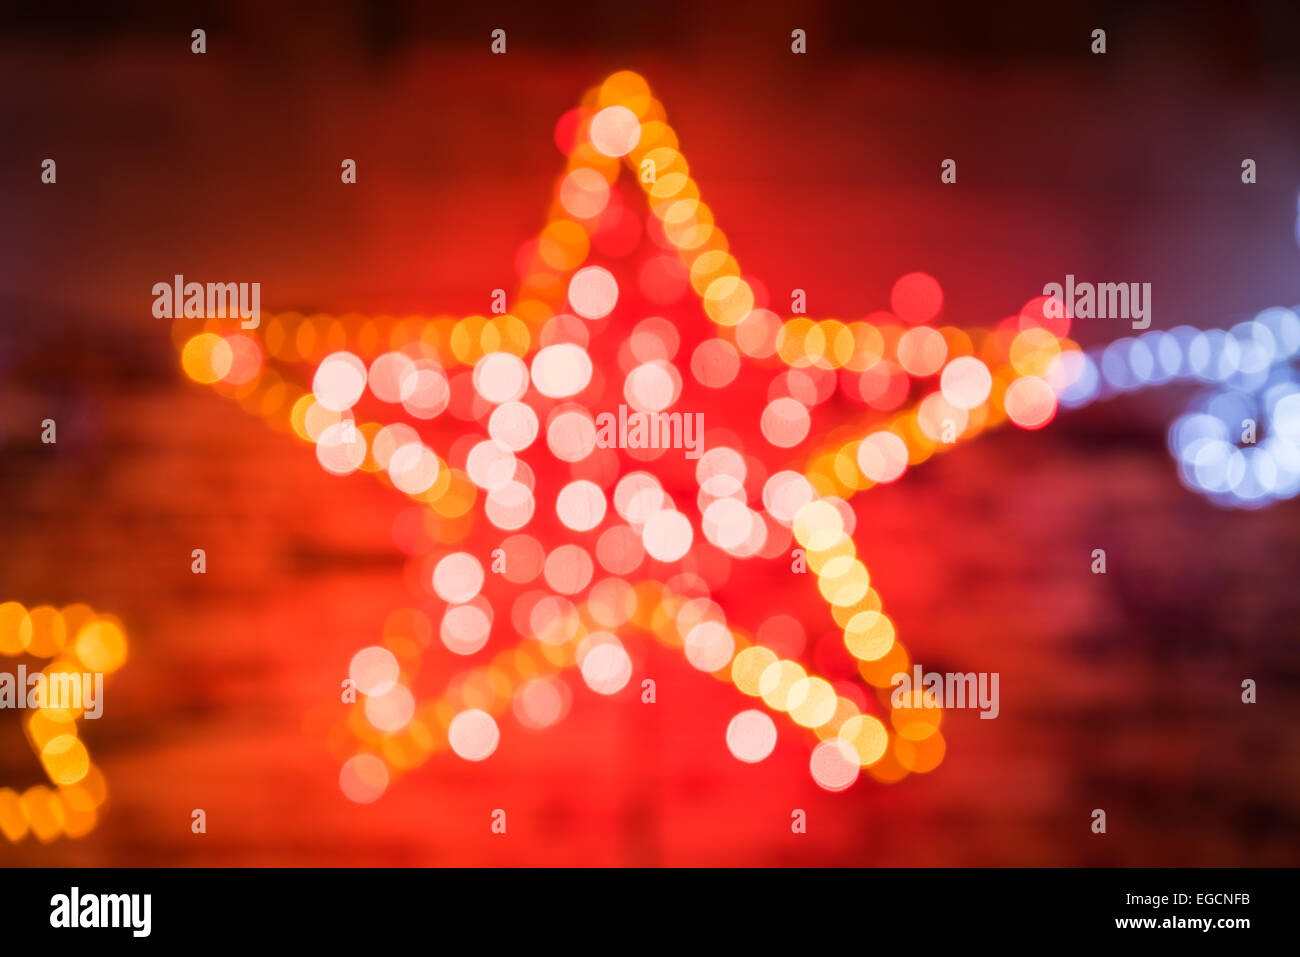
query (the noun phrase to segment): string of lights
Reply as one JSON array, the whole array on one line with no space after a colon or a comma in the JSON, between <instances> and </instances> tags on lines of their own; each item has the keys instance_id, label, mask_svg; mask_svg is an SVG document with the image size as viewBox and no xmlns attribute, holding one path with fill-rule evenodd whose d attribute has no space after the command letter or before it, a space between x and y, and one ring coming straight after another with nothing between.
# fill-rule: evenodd
<instances>
[{"instance_id":1,"label":"string of lights","mask_svg":"<svg viewBox=\"0 0 1300 957\"><path fill-rule=\"evenodd\" d=\"M20 792L0 786L0 831L11 843L20 841L30 834L44 844L63 836L78 838L93 830L109 793L104 775L92 761L75 723L85 714L85 688L71 701L57 701L48 693L39 696L23 722L23 730L53 788L39 783ZM81 603L59 609L46 604L28 609L16 601L0 603L0 655L50 660L40 671L46 688L59 676L78 682L85 673L109 674L121 668L127 657L127 641L124 629L115 617L97 612ZM25 682L16 682L16 694L26 697L31 693Z\"/></svg>"}]
</instances>

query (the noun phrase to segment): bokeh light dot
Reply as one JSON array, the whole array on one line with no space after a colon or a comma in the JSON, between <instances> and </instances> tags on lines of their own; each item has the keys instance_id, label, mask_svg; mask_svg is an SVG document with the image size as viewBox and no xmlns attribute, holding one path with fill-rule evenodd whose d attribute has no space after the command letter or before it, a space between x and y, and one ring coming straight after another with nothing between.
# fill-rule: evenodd
<instances>
[{"instance_id":1,"label":"bokeh light dot","mask_svg":"<svg viewBox=\"0 0 1300 957\"><path fill-rule=\"evenodd\" d=\"M770 715L757 709L748 709L737 714L729 722L726 732L726 743L730 752L737 760L747 763L757 763L766 759L774 750L777 740L777 729Z\"/></svg>"},{"instance_id":2,"label":"bokeh light dot","mask_svg":"<svg viewBox=\"0 0 1300 957\"><path fill-rule=\"evenodd\" d=\"M570 280L568 292L569 300L574 312L586 319L598 319L608 315L614 308L618 299L618 284L611 272L601 266L587 266L577 271Z\"/></svg>"},{"instance_id":3,"label":"bokeh light dot","mask_svg":"<svg viewBox=\"0 0 1300 957\"><path fill-rule=\"evenodd\" d=\"M635 113L626 107L619 105L612 105L601 110L591 119L590 138L593 145L600 153L612 157L621 157L632 151L640 140L642 131L640 122Z\"/></svg>"},{"instance_id":4,"label":"bokeh light dot","mask_svg":"<svg viewBox=\"0 0 1300 957\"><path fill-rule=\"evenodd\" d=\"M368 374L364 363L356 356L348 352L336 352L323 359L317 369L313 379L313 393L318 403L329 411L341 412L351 408L362 395L367 384Z\"/></svg>"},{"instance_id":5,"label":"bokeh light dot","mask_svg":"<svg viewBox=\"0 0 1300 957\"><path fill-rule=\"evenodd\" d=\"M484 760L494 753L500 741L500 732L495 720L489 713L480 709L469 709L454 715L448 727L448 742L453 752L463 759L476 762Z\"/></svg>"}]
</instances>

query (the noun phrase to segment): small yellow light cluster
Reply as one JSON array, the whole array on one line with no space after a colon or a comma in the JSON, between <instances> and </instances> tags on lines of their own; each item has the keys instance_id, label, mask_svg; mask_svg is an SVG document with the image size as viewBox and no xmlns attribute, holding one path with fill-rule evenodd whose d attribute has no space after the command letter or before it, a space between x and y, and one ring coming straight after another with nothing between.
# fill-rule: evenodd
<instances>
[{"instance_id":1,"label":"small yellow light cluster","mask_svg":"<svg viewBox=\"0 0 1300 957\"><path fill-rule=\"evenodd\" d=\"M87 749L78 736L76 722L84 710L76 707L52 707L50 701L25 714L24 730L53 787L35 785L19 793L8 787L0 787L0 832L13 843L31 834L44 844L61 836L82 837L94 828L108 793L103 773L91 762ZM76 604L60 609L45 605L28 609L16 601L0 603L0 655L11 657L24 656L51 661L41 670L45 675L99 673L106 675L121 667L127 656L127 640L121 624L114 617L97 613L86 605ZM17 694L27 695L27 688L18 688Z\"/></svg>"}]
</instances>

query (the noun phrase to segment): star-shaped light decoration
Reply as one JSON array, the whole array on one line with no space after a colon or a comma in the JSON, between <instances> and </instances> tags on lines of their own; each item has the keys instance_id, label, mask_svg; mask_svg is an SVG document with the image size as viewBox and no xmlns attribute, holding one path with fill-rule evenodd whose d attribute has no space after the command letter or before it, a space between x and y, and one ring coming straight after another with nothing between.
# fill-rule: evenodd
<instances>
[{"instance_id":1,"label":"star-shaped light decoration","mask_svg":"<svg viewBox=\"0 0 1300 957\"><path fill-rule=\"evenodd\" d=\"M314 445L320 465L332 474L369 473L416 503L395 529L396 544L412 557L415 582L434 612L406 608L390 615L381 641L357 652L348 671L362 697L345 720L350 743L339 784L352 801L374 801L395 777L447 747L466 761L486 760L497 747L506 717L535 730L561 721L569 707L568 669L598 694L617 694L634 685L635 664L625 642L642 632L683 651L689 663L764 705L740 710L722 734L736 759L761 762L775 747L775 712L810 732L812 777L825 790L846 790L864 771L882 783L934 769L945 755L940 710L917 691L904 707L892 707L887 688L911 663L857 553L851 497L1007 420L1025 429L1042 428L1057 412L1130 387L1222 369L1221 382L1241 370L1223 365L1241 329L1215 340L1153 332L1121 347L1133 382L1119 374L1112 353L1085 353L1068 336L1070 319L1040 296L990 330L934 326L944 299L938 282L919 272L898 279L887 310L851 322L777 316L758 280L743 273L690 171L665 112L640 75L620 71L593 89L558 123L555 140L568 158L543 229L518 252L521 283L507 313L461 317L270 316L257 338L215 319L173 325L185 372ZM743 583L753 563L791 567L794 548L824 602L843 639L809 656L802 623L770 608L725 610L714 595ZM601 422L621 405L636 413L704 413L704 449L696 460L679 449L604 447ZM417 701L410 685L434 636L451 652L475 661L435 700ZM1249 335L1275 343L1262 368L1283 368L1300 345L1300 320L1285 310L1254 321ZM293 377L302 365L314 367L309 384Z\"/></svg>"}]
</instances>

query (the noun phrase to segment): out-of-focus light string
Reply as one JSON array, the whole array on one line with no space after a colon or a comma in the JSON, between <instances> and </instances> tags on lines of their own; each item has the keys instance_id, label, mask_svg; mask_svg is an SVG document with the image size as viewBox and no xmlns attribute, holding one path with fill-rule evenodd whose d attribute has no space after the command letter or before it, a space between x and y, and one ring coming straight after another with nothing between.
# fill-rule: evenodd
<instances>
[{"instance_id":1,"label":"out-of-focus light string","mask_svg":"<svg viewBox=\"0 0 1300 957\"><path fill-rule=\"evenodd\" d=\"M1180 383L1209 385L1170 426L1167 439L1184 485L1225 507L1258 508L1300 493L1300 387L1293 364L1300 353L1300 318L1294 309L1273 307L1227 330L1180 327L1116 339L1108 345L1083 351L1066 340L1032 352L1023 350L1018 364L994 367L990 403L943 442L943 420L953 413L952 394L941 387L863 438L830 444L814 455L807 474L822 493L850 496L882 480L891 481L935 452L950 449L955 442L1008 420L1007 391L1016 382L1032 381L1039 402L1011 412L1010 418L1023 427L1040 428L1054 417L1057 404L1071 410L1148 387ZM875 447L892 444L897 451L891 466ZM1044 343L1052 342L1031 327L1031 331ZM863 443L874 443L869 453L862 452Z\"/></svg>"},{"instance_id":2,"label":"out-of-focus light string","mask_svg":"<svg viewBox=\"0 0 1300 957\"><path fill-rule=\"evenodd\" d=\"M1300 494L1300 391L1294 363L1300 353L1300 317L1292 308L1272 307L1226 330L1182 327L1123 338L1089 352L1061 375L1059 394L1063 407L1076 408L1146 387L1178 382L1192 382L1208 386L1168 428L1168 445L1183 484L1221 506L1254 509Z\"/></svg>"},{"instance_id":3,"label":"out-of-focus light string","mask_svg":"<svg viewBox=\"0 0 1300 957\"><path fill-rule=\"evenodd\" d=\"M890 728L863 710L861 692L848 682L830 682L759 644L728 624L722 607L704 597L689 598L654 580L634 585L607 578L624 593L617 601L586 602L553 619L541 638L498 653L489 664L459 674L441 698L414 706L414 716L396 733L383 732L384 715L360 706L352 712L349 728L359 741L383 756L386 765L397 773L417 767L447 744L462 758L481 761L493 752L500 733L497 719L510 708L521 725L537 731L560 721L570 708L568 686L554 679L562 670L576 667L592 690L605 695L620 692L631 679L632 665L618 635L646 632L668 647L683 650L690 664L760 700L769 711L788 714L795 724L813 731L819 740L814 758L825 774L818 782L836 791L853 783L862 767L880 782L894 782L912 771L928 771L938 764L944 753L940 710L918 706L889 709ZM377 692L370 700L382 700L394 675L417 667L418 649L397 644L398 655L377 646L358 653L350 669L360 688ZM343 789L355 798L386 788L392 776L364 757L344 765ZM776 726L746 712L747 734L732 750L742 761L762 760L775 744ZM417 632L433 628L421 611L405 610L386 629ZM863 669L863 674L876 685L885 686L896 668ZM871 636L862 630L863 652L870 639L881 649L891 646L891 635L879 629ZM457 730L451 727L458 715L470 715Z\"/></svg>"},{"instance_id":4,"label":"out-of-focus light string","mask_svg":"<svg viewBox=\"0 0 1300 957\"><path fill-rule=\"evenodd\" d=\"M125 663L128 643L122 625L114 616L102 614L81 603L59 609L46 604L28 609L16 601L0 602L0 656L51 659L40 671L47 677L47 694L40 706L25 714L22 727L53 788L35 784L20 793L9 787L0 787L0 834L13 843L31 835L44 844L63 836L80 838L95 828L108 793L104 775L91 760L89 752L79 736L76 722L85 713L82 707L54 707L49 692L51 676L67 675L70 682L87 673L111 674ZM16 693L26 698L30 689L16 686Z\"/></svg>"}]
</instances>

